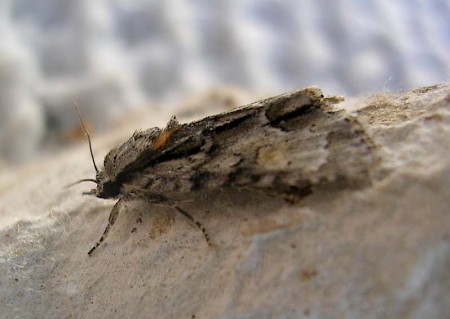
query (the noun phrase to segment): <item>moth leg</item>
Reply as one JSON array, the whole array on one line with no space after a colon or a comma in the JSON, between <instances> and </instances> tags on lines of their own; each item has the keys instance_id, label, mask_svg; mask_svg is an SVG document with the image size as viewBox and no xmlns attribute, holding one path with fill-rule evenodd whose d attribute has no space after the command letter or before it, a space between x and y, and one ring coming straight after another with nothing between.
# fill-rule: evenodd
<instances>
[{"instance_id":1,"label":"moth leg","mask_svg":"<svg viewBox=\"0 0 450 319\"><path fill-rule=\"evenodd\" d=\"M108 220L108 223L101 237L97 242L94 247L92 247L88 254L90 257L92 254L97 248L106 238L112 226L113 226L117 219L119 212L119 207L124 199L120 199L114 206L110 213Z\"/></svg>"},{"instance_id":2,"label":"moth leg","mask_svg":"<svg viewBox=\"0 0 450 319\"><path fill-rule=\"evenodd\" d=\"M202 231L207 242L208 246L211 246L210 238L208 233L204 226L199 222L193 218L194 217L178 206L172 201L163 195L151 193L141 189L133 189L128 196L134 198L140 198L151 204L160 205L167 207L170 207L176 210L180 213Z\"/></svg>"},{"instance_id":3,"label":"moth leg","mask_svg":"<svg viewBox=\"0 0 450 319\"><path fill-rule=\"evenodd\" d=\"M209 246L211 246L210 238L208 233L204 226L199 222L193 218L194 217L178 206L175 205L171 206L171 207L175 209L180 213L186 218L198 227L203 233L205 238L208 245Z\"/></svg>"}]
</instances>

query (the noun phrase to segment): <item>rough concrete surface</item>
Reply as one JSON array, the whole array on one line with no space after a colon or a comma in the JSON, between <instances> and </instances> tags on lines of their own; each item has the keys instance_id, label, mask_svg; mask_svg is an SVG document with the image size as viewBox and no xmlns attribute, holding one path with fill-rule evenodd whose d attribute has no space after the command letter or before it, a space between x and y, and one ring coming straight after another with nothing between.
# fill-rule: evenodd
<instances>
[{"instance_id":1,"label":"rough concrete surface","mask_svg":"<svg viewBox=\"0 0 450 319\"><path fill-rule=\"evenodd\" d=\"M133 201L121 208L121 213L105 245L100 246L95 255L88 257L87 252L101 235L114 202L79 195L91 185L81 184L66 190L64 184L94 175L86 144L38 161L14 172L2 172L0 183L0 318L389 318L450 318L450 85L445 84L394 94L381 93L370 97L350 98L338 106L355 114L382 151L381 169L369 186L358 190L343 190L333 186L319 188L299 203L288 203L283 198L245 189L193 194L183 206L206 226L214 246L208 247L201 233L170 209ZM93 139L97 162L107 151L144 123L145 114L114 133ZM163 126L165 115L156 124Z\"/></svg>"}]
</instances>

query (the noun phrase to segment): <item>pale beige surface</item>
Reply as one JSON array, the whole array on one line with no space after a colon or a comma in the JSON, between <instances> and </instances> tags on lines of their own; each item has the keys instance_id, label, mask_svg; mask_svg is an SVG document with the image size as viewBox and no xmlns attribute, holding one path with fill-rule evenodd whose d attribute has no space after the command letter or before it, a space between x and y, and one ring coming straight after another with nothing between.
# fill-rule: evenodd
<instances>
[{"instance_id":1,"label":"pale beige surface","mask_svg":"<svg viewBox=\"0 0 450 319\"><path fill-rule=\"evenodd\" d=\"M211 235L213 247L208 247L201 233L170 209L137 202L125 204L107 241L90 259L86 253L100 236L114 202L80 196L81 191L89 189L92 185L82 184L71 189L64 189L63 185L83 177L94 177L85 144L16 172L2 175L0 181L0 223L2 227L0 253L0 318L327 318L448 318L450 299L450 147L450 85L442 85L393 96L382 94L364 99L348 99L341 107L354 110L381 148L383 156L381 178L370 187L359 191L339 190L330 187L317 190L299 204L292 205L279 198L248 190L228 190L193 195L193 199L182 206L203 223ZM136 119L119 132L93 140L98 160L118 141L140 125ZM156 124L163 126L165 116Z\"/></svg>"}]
</instances>

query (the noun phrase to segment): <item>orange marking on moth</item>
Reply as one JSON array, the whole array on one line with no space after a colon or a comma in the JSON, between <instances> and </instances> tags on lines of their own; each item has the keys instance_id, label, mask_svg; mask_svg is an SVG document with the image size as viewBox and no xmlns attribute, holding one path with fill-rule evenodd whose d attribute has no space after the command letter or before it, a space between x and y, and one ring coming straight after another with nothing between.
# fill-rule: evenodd
<instances>
[{"instance_id":1,"label":"orange marking on moth","mask_svg":"<svg viewBox=\"0 0 450 319\"><path fill-rule=\"evenodd\" d=\"M167 144L170 138L175 132L175 130L164 130L154 141L152 147L152 149L156 151Z\"/></svg>"}]
</instances>

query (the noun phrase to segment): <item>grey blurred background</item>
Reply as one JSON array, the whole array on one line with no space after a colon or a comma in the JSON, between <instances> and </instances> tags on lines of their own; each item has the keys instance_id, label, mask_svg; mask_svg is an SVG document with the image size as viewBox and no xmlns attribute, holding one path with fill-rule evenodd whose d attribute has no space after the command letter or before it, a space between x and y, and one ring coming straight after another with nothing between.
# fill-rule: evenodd
<instances>
[{"instance_id":1,"label":"grey blurred background","mask_svg":"<svg viewBox=\"0 0 450 319\"><path fill-rule=\"evenodd\" d=\"M332 0L300 0L296 1L236 0L222 1L200 0L0 0L0 168L24 163L58 144L58 137L76 124L71 104L77 100L84 115L95 129L101 131L113 121L129 112L157 103L171 107L187 96L215 87L231 86L252 92L281 92L314 84L319 86L328 94L356 95L379 91L392 91L450 81L450 0Z\"/></svg>"}]
</instances>

